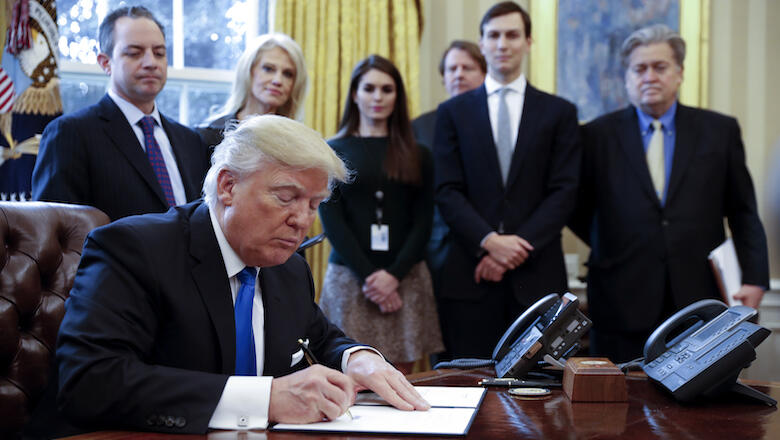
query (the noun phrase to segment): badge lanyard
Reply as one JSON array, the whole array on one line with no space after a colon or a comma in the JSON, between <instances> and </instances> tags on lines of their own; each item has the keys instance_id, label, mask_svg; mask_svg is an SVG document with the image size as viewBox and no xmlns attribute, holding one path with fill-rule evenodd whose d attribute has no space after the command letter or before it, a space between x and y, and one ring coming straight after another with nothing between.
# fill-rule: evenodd
<instances>
[{"instance_id":1,"label":"badge lanyard","mask_svg":"<svg viewBox=\"0 0 780 440\"><path fill-rule=\"evenodd\" d=\"M384 194L382 190L378 189L374 194L376 203L376 207L375 211L376 215L376 223L371 225L371 250L376 251L389 251L389 225L382 223L383 216Z\"/></svg>"}]
</instances>

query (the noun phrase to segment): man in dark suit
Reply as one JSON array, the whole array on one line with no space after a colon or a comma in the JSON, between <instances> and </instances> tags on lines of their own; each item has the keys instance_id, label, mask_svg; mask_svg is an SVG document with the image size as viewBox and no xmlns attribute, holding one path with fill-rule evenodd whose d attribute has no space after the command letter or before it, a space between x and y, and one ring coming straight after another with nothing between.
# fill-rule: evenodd
<instances>
[{"instance_id":1,"label":"man in dark suit","mask_svg":"<svg viewBox=\"0 0 780 440\"><path fill-rule=\"evenodd\" d=\"M148 10L142 7L124 7L111 12L100 25L99 34L101 52L98 56L98 63L110 77L108 93L97 104L59 118L49 124L44 131L32 179L32 193L35 200L55 201L90 205L101 209L113 220L135 214L166 211L169 207L198 198L202 181L208 166L208 152L196 133L159 113L154 100L165 84L167 75L167 59L164 33L162 27Z\"/></svg>"},{"instance_id":2,"label":"man in dark suit","mask_svg":"<svg viewBox=\"0 0 780 440\"><path fill-rule=\"evenodd\" d=\"M463 40L454 40L443 54L439 64L439 71L442 76L444 86L449 96L453 97L474 89L482 85L487 71L487 65L478 45L472 42ZM434 209L431 236L427 245L426 256L426 261L430 270L438 309L441 309L441 286L443 278L447 276L444 264L449 250L449 228L444 221L436 205ZM417 142L432 149L434 139L436 119L436 110L421 115L412 122L413 131ZM432 354L433 363L439 359L449 358L449 353ZM439 311L439 320L443 332L447 326L443 319L447 317Z\"/></svg>"},{"instance_id":3,"label":"man in dark suit","mask_svg":"<svg viewBox=\"0 0 780 440\"><path fill-rule=\"evenodd\" d=\"M268 422L304 423L340 417L353 402L358 389L371 388L401 410L427 409L427 404L401 374L372 349L357 344L326 319L314 301L314 287L308 266L295 252L315 218L319 203L328 196L333 181L344 181L347 170L318 133L291 119L270 115L248 118L215 149L213 164L204 182L205 201L175 207L167 213L128 217L92 232L88 237L59 334L57 350L60 410L74 423L88 429L105 428L203 434L208 428L227 429L265 428ZM297 340L304 340L324 366L309 367Z\"/></svg>"},{"instance_id":4,"label":"man in dark suit","mask_svg":"<svg viewBox=\"0 0 780 440\"><path fill-rule=\"evenodd\" d=\"M484 86L449 100L439 106L435 141L436 201L452 235L452 245L446 259L447 276L442 283L445 344L453 356L489 356L503 332L524 309L546 294L566 291L567 279L560 239L561 230L575 203L580 157L576 108L569 102L542 92L527 84L521 65L531 43L531 23L527 12L513 2L502 2L488 10L482 20L480 46L489 67Z\"/></svg>"},{"instance_id":5,"label":"man in dark suit","mask_svg":"<svg viewBox=\"0 0 780 440\"><path fill-rule=\"evenodd\" d=\"M673 312L699 299L720 297L708 261L708 253L726 239L723 224L724 217L728 219L742 270L743 285L736 297L748 306L757 307L769 282L766 238L757 211L753 186L745 162L745 155L739 127L735 119L709 111L683 106L677 102L677 93L682 79L685 44L678 34L664 25L656 25L637 30L622 45L626 87L631 107L598 118L583 128L584 145L582 177L578 205L569 226L592 248L588 266L588 311L595 324L590 335L591 353L622 362L641 356L644 344L651 331Z\"/></svg>"}]
</instances>

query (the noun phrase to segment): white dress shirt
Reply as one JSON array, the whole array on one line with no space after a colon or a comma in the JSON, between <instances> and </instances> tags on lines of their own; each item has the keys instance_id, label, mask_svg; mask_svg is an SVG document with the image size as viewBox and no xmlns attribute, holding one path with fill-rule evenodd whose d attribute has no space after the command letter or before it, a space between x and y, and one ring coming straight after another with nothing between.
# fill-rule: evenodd
<instances>
[{"instance_id":1,"label":"white dress shirt","mask_svg":"<svg viewBox=\"0 0 780 440\"><path fill-rule=\"evenodd\" d=\"M272 376L262 376L264 365L264 311L260 283L256 281L252 312L252 327L255 345L257 376L230 376L208 425L211 429L263 429L267 427L270 402ZM229 279L233 305L235 303L240 284L237 276L246 266L227 241L214 213L210 209L209 214ZM345 371L350 354L358 350L367 349L374 351L381 356L379 352L370 347L358 346L343 351L341 369Z\"/></svg>"},{"instance_id":2,"label":"white dress shirt","mask_svg":"<svg viewBox=\"0 0 780 440\"><path fill-rule=\"evenodd\" d=\"M517 79L506 85L500 83L489 75L486 76L485 83L489 115L494 143L498 136L498 112L500 96L499 90L505 87L511 89L506 95L506 99L509 112L512 137L512 144L513 148L516 146L524 103L524 99L527 81L523 73ZM497 232L493 231L484 236L479 245L483 247L488 237Z\"/></svg>"},{"instance_id":3,"label":"white dress shirt","mask_svg":"<svg viewBox=\"0 0 780 440\"><path fill-rule=\"evenodd\" d=\"M170 180L176 204L181 205L187 202L182 180L172 149L170 142L162 126L159 112L156 105L150 115L155 120L154 131L154 136L160 148ZM142 149L146 150L144 139L143 131L138 123L146 115L137 107L117 94L113 89L109 88L108 93L109 96L119 108L132 128L139 142Z\"/></svg>"}]
</instances>

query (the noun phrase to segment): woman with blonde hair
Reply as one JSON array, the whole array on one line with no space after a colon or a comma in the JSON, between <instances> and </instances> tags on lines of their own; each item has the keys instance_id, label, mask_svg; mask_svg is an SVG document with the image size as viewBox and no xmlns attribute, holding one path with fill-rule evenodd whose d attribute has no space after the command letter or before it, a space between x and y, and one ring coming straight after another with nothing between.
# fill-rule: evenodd
<instances>
[{"instance_id":1,"label":"woman with blonde hair","mask_svg":"<svg viewBox=\"0 0 780 440\"><path fill-rule=\"evenodd\" d=\"M322 223L333 248L324 280L320 303L323 312L349 335L377 348L402 372L410 374L415 360L443 350L430 274L424 261L426 244L430 236L433 207L432 160L430 151L419 146L414 140L408 113L406 95L401 75L391 61L377 55L372 55L357 64L353 71L339 132L328 143L355 173L353 182L336 187L329 201L320 205Z\"/></svg>"},{"instance_id":2,"label":"woman with blonde hair","mask_svg":"<svg viewBox=\"0 0 780 440\"><path fill-rule=\"evenodd\" d=\"M222 141L224 129L252 115L261 114L275 114L295 119L299 119L305 97L307 85L307 74L304 57L300 46L287 35L280 33L272 33L262 35L251 41L239 59L236 68L236 75L233 82L231 96L212 118L196 129L208 146L212 147Z\"/></svg>"}]
</instances>

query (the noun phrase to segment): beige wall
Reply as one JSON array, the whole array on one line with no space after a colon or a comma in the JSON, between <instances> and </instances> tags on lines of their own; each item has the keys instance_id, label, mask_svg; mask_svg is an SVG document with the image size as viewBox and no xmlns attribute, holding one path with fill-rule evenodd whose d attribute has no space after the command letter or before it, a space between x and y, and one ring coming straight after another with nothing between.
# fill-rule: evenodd
<instances>
[{"instance_id":1,"label":"beige wall","mask_svg":"<svg viewBox=\"0 0 780 440\"><path fill-rule=\"evenodd\" d=\"M769 234L770 256L773 278L780 278L780 232L776 226L780 223L780 218L771 214L769 199L769 181L775 146L780 140L780 90L777 86L777 74L780 70L780 30L776 25L780 17L780 2L773 0L756 0L744 1L712 0L711 5L710 62L710 108L737 117L742 127L748 165L756 186L761 217ZM773 173L780 173L780 169L775 169Z\"/></svg>"},{"instance_id":2,"label":"beige wall","mask_svg":"<svg viewBox=\"0 0 780 440\"><path fill-rule=\"evenodd\" d=\"M748 166L755 182L761 217L768 229L773 277L780 279L780 216L770 216L768 182L769 168L773 161L773 146L780 143L780 88L773 81L780 70L780 28L771 25L780 21L780 2L771 0L711 0L710 31L709 108L737 117L742 127ZM441 53L451 40L461 38L477 41L479 22L483 14L496 0L422 0L425 24L420 49L421 111L433 110L446 97L437 68ZM584 259L588 249L567 233L563 244L567 252L579 252ZM527 8L529 0L518 2Z\"/></svg>"}]
</instances>

